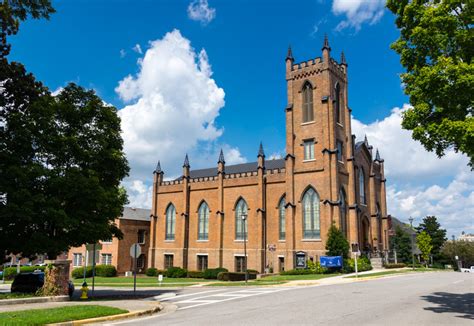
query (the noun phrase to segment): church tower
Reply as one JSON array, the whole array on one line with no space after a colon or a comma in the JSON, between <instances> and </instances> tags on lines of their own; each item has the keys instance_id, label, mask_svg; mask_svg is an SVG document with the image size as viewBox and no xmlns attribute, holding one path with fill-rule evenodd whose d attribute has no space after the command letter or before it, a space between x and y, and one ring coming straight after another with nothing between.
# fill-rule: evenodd
<instances>
[{"instance_id":1,"label":"church tower","mask_svg":"<svg viewBox=\"0 0 474 326\"><path fill-rule=\"evenodd\" d=\"M300 194L305 191L305 187L314 187L320 202L321 230L327 230L333 221L345 234L349 241L357 241L357 221L355 207L351 213L350 205L355 202L353 171L353 142L350 123L350 111L347 104L347 63L343 52L339 63L331 57L331 50L327 36L325 36L320 57L296 63L290 47L286 59L287 102L286 113L286 181L287 187L286 192L288 205L297 208L302 199ZM304 235L298 236L298 219L295 219L295 240L304 239ZM320 234L320 238L325 238L327 234Z\"/></svg>"}]
</instances>

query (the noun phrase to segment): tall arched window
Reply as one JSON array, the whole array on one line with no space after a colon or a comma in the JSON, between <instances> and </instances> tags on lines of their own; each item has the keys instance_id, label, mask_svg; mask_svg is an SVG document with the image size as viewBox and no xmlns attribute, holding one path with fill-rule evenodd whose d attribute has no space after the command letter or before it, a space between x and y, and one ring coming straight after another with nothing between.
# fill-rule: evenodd
<instances>
[{"instance_id":1,"label":"tall arched window","mask_svg":"<svg viewBox=\"0 0 474 326\"><path fill-rule=\"evenodd\" d=\"M341 99L340 84L338 83L336 83L335 90L335 107L336 121L340 123L341 123L341 114L340 109L341 105L340 100Z\"/></svg>"},{"instance_id":2,"label":"tall arched window","mask_svg":"<svg viewBox=\"0 0 474 326\"><path fill-rule=\"evenodd\" d=\"M173 204L170 204L167 209L166 212L166 224L165 228L166 232L165 236L165 240L174 240L175 238L175 232L176 216L176 212L175 208Z\"/></svg>"},{"instance_id":3,"label":"tall arched window","mask_svg":"<svg viewBox=\"0 0 474 326\"><path fill-rule=\"evenodd\" d=\"M340 211L340 229L342 233L346 236L347 236L347 209L346 198L344 190L341 188L339 195L340 201L340 207L339 205Z\"/></svg>"},{"instance_id":4,"label":"tall arched window","mask_svg":"<svg viewBox=\"0 0 474 326\"><path fill-rule=\"evenodd\" d=\"M206 202L204 201L203 201L200 206L198 212L198 240L208 240L209 220L209 208Z\"/></svg>"},{"instance_id":5,"label":"tall arched window","mask_svg":"<svg viewBox=\"0 0 474 326\"><path fill-rule=\"evenodd\" d=\"M283 197L280 201L278 206L279 218L279 240L285 240L286 234L286 227L285 222L286 224L285 216L286 212L285 207L286 202L285 201L285 197Z\"/></svg>"},{"instance_id":6,"label":"tall arched window","mask_svg":"<svg viewBox=\"0 0 474 326\"><path fill-rule=\"evenodd\" d=\"M365 176L362 167L360 167L359 170L359 191L360 203L362 204L366 204L365 184Z\"/></svg>"},{"instance_id":7,"label":"tall arched window","mask_svg":"<svg viewBox=\"0 0 474 326\"><path fill-rule=\"evenodd\" d=\"M312 121L314 120L313 109L313 90L311 84L308 82L306 82L303 87L303 122L307 122Z\"/></svg>"},{"instance_id":8,"label":"tall arched window","mask_svg":"<svg viewBox=\"0 0 474 326\"><path fill-rule=\"evenodd\" d=\"M247 239L248 229L247 225L249 224L247 223L248 217L248 208L247 204L244 199L241 198L238 202L235 209L235 228L236 232L235 239L238 240L242 240ZM241 218L245 215L245 219Z\"/></svg>"},{"instance_id":9,"label":"tall arched window","mask_svg":"<svg viewBox=\"0 0 474 326\"><path fill-rule=\"evenodd\" d=\"M319 196L313 188L309 188L305 193L302 200L303 212L303 239L320 239L320 219L319 200Z\"/></svg>"}]
</instances>

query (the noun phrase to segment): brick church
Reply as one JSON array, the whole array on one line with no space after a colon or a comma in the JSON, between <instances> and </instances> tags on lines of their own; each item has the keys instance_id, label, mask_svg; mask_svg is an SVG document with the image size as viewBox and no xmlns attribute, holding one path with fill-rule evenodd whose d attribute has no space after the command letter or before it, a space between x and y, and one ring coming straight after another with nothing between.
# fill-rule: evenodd
<instances>
[{"instance_id":1,"label":"brick church","mask_svg":"<svg viewBox=\"0 0 474 326\"><path fill-rule=\"evenodd\" d=\"M347 89L347 65L343 52L339 63L331 57L331 50L326 36L320 57L296 63L289 48L286 59L287 106L284 110L286 121L286 157L267 161L261 143L256 162L227 166L222 150L216 166L206 169L192 170L186 154L182 177L166 182L159 161L154 174L148 266L163 269L173 265L193 270L202 270L206 268L224 267L231 271L242 271L245 263L244 238L246 242L248 268L263 272L267 266L275 271L293 269L304 259L318 260L320 255L325 255L325 245L329 228L332 222L344 233L350 243L358 243L362 251L379 252L388 249L386 191L383 162L377 150L375 154L366 139L357 142L351 131L351 111L348 106Z\"/></svg>"}]
</instances>

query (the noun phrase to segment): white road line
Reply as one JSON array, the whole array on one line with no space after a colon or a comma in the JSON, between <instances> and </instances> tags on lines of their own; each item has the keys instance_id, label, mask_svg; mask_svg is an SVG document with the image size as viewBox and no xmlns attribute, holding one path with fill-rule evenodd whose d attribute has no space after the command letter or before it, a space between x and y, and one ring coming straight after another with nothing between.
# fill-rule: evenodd
<instances>
[{"instance_id":1,"label":"white road line","mask_svg":"<svg viewBox=\"0 0 474 326\"><path fill-rule=\"evenodd\" d=\"M222 301L220 300L200 300L190 299L192 300L187 300L176 302L176 304L185 303L212 303Z\"/></svg>"},{"instance_id":2,"label":"white road line","mask_svg":"<svg viewBox=\"0 0 474 326\"><path fill-rule=\"evenodd\" d=\"M178 295L171 297L167 297L159 300L162 301L166 301L180 299L184 297L187 297L197 295L201 295L205 293L213 293L221 291L221 292L226 290L220 289L218 290L212 290L199 292L188 294L182 295Z\"/></svg>"},{"instance_id":3,"label":"white road line","mask_svg":"<svg viewBox=\"0 0 474 326\"><path fill-rule=\"evenodd\" d=\"M460 281L453 282L453 284L457 284L465 281L463 280L458 280Z\"/></svg>"},{"instance_id":4,"label":"white road line","mask_svg":"<svg viewBox=\"0 0 474 326\"><path fill-rule=\"evenodd\" d=\"M250 296L252 295L240 294L230 294L225 293L221 294L217 294L211 295L209 296L216 297L232 297L236 296L245 297Z\"/></svg>"}]
</instances>

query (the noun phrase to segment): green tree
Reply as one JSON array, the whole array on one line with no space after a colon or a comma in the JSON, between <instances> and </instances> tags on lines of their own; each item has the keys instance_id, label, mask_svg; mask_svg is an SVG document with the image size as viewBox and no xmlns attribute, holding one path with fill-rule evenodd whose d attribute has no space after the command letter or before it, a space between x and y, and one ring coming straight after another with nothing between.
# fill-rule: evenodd
<instances>
[{"instance_id":1,"label":"green tree","mask_svg":"<svg viewBox=\"0 0 474 326\"><path fill-rule=\"evenodd\" d=\"M412 262L412 252L410 234L405 231L401 227L397 226L395 231L395 235L390 238L390 247L396 251L397 255L397 260L407 264Z\"/></svg>"},{"instance_id":2,"label":"green tree","mask_svg":"<svg viewBox=\"0 0 474 326\"><path fill-rule=\"evenodd\" d=\"M429 151L435 151L440 158L447 148L452 148L467 155L470 160L469 166L474 167L474 96L474 64L473 60L474 46L474 34L472 30L474 15L474 2L459 0L421 0L417 1L399 0L387 0L387 6L396 16L396 24L400 31L400 38L391 46L400 56L402 65L407 69L401 76L407 94L413 107L404 113L402 127L413 131L413 139L418 140Z\"/></svg>"},{"instance_id":3,"label":"green tree","mask_svg":"<svg viewBox=\"0 0 474 326\"><path fill-rule=\"evenodd\" d=\"M50 0L4 0L0 2L1 31L0 36L0 59L5 57L9 54L11 46L7 41L7 37L18 33L20 21L24 21L29 17L36 19L44 18L49 19L50 15L55 12Z\"/></svg>"},{"instance_id":4,"label":"green tree","mask_svg":"<svg viewBox=\"0 0 474 326\"><path fill-rule=\"evenodd\" d=\"M122 235L113 220L121 215L127 197L119 183L128 173L128 165L123 152L123 143L120 133L120 120L114 107L108 106L92 92L70 83L57 97L52 97L48 90L27 73L22 65L0 60L0 87L2 94L0 98L0 125L4 126L0 131L0 193L6 197L4 205L0 205L0 252L19 254L26 257L41 253L47 253L50 259L74 246Z\"/></svg>"},{"instance_id":5,"label":"green tree","mask_svg":"<svg viewBox=\"0 0 474 326\"><path fill-rule=\"evenodd\" d=\"M343 259L348 258L349 250L349 243L342 232L333 224L332 224L328 232L328 238L326 242L326 250L327 250L326 254L329 256L343 256Z\"/></svg>"},{"instance_id":6,"label":"green tree","mask_svg":"<svg viewBox=\"0 0 474 326\"><path fill-rule=\"evenodd\" d=\"M430 254L433 247L432 244L432 240L429 234L424 231L422 231L417 235L416 240L417 245L421 252L421 255L426 265L428 265Z\"/></svg>"},{"instance_id":7,"label":"green tree","mask_svg":"<svg viewBox=\"0 0 474 326\"><path fill-rule=\"evenodd\" d=\"M447 239L446 236L446 230L441 228L440 224L435 216L426 216L420 224L416 229L418 233L425 232L431 237L431 243L433 247L431 252L435 261L437 261L441 258L440 253L441 248Z\"/></svg>"},{"instance_id":8,"label":"green tree","mask_svg":"<svg viewBox=\"0 0 474 326\"><path fill-rule=\"evenodd\" d=\"M445 261L450 263L457 270L457 263L454 256L458 256L459 260L462 262L462 266L469 268L470 266L474 266L474 242L464 241L446 241L442 247L440 252Z\"/></svg>"}]
</instances>

